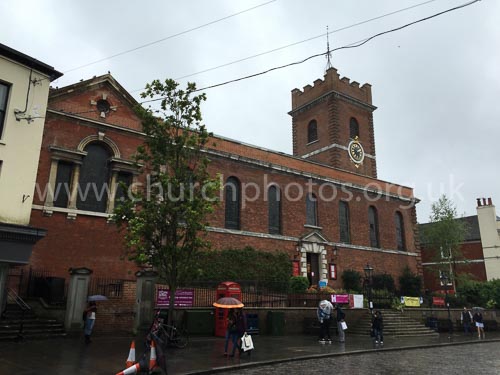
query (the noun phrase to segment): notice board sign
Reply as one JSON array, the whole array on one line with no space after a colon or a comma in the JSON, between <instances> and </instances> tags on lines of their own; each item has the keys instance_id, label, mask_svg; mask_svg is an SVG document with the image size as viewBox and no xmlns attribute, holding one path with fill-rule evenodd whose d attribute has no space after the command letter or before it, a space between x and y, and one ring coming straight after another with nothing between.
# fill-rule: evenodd
<instances>
[{"instance_id":1,"label":"notice board sign","mask_svg":"<svg viewBox=\"0 0 500 375\"><path fill-rule=\"evenodd\" d=\"M349 302L349 295L347 294L334 294L332 295L331 296L331 302L333 303L344 304L348 304Z\"/></svg>"},{"instance_id":2,"label":"notice board sign","mask_svg":"<svg viewBox=\"0 0 500 375\"><path fill-rule=\"evenodd\" d=\"M194 289L178 289L175 294L174 307L192 307L194 302ZM170 289L158 289L157 294L157 299L156 307L169 307L170 297Z\"/></svg>"}]
</instances>

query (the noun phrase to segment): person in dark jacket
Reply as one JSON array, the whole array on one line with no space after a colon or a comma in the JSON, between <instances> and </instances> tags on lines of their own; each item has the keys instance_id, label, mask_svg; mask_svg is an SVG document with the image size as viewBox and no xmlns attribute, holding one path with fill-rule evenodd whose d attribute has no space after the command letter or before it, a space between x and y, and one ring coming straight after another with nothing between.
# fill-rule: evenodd
<instances>
[{"instance_id":1,"label":"person in dark jacket","mask_svg":"<svg viewBox=\"0 0 500 375\"><path fill-rule=\"evenodd\" d=\"M477 328L478 336L478 338L485 338L484 327L483 317L481 311L477 309L473 316L473 321L474 321Z\"/></svg>"},{"instance_id":2,"label":"person in dark jacket","mask_svg":"<svg viewBox=\"0 0 500 375\"><path fill-rule=\"evenodd\" d=\"M246 325L246 319L241 308L240 308L235 311L235 318L236 336L235 340L233 337L233 345L232 352L230 356L234 357L236 349L237 347L240 353L241 353L241 338L244 334L245 333L247 328Z\"/></svg>"},{"instance_id":3,"label":"person in dark jacket","mask_svg":"<svg viewBox=\"0 0 500 375\"><path fill-rule=\"evenodd\" d=\"M383 344L383 319L381 311L376 311L373 316L372 325L373 334L375 339L375 344L379 344L377 343Z\"/></svg>"},{"instance_id":4,"label":"person in dark jacket","mask_svg":"<svg viewBox=\"0 0 500 375\"><path fill-rule=\"evenodd\" d=\"M225 339L224 352L224 356L227 356L229 342L231 341L233 344L233 346L237 344L238 336L237 328L236 325L235 314L233 309L229 309L228 313L227 322L227 327Z\"/></svg>"},{"instance_id":5,"label":"person in dark jacket","mask_svg":"<svg viewBox=\"0 0 500 375\"><path fill-rule=\"evenodd\" d=\"M461 315L461 320L464 330L464 334L468 334L472 335L471 325L472 319L473 318L471 313L470 310L467 309L467 307L464 307L462 312Z\"/></svg>"}]
</instances>

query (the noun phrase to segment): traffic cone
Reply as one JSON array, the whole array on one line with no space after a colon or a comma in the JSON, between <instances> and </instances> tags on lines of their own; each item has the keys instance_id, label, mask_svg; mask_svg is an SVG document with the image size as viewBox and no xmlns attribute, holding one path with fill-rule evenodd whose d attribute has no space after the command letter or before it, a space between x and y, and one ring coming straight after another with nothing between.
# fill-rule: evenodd
<instances>
[{"instance_id":1,"label":"traffic cone","mask_svg":"<svg viewBox=\"0 0 500 375\"><path fill-rule=\"evenodd\" d=\"M140 369L140 365L137 363L116 374L117 375L124 375L137 374Z\"/></svg>"},{"instance_id":2,"label":"traffic cone","mask_svg":"<svg viewBox=\"0 0 500 375\"><path fill-rule=\"evenodd\" d=\"M129 354L126 362L126 366L127 368L131 366L136 362L135 359L135 341L132 341L130 348Z\"/></svg>"},{"instance_id":3,"label":"traffic cone","mask_svg":"<svg viewBox=\"0 0 500 375\"><path fill-rule=\"evenodd\" d=\"M151 347L150 356L149 369L150 371L154 369L157 365L156 347L155 342L154 340L151 340Z\"/></svg>"}]
</instances>

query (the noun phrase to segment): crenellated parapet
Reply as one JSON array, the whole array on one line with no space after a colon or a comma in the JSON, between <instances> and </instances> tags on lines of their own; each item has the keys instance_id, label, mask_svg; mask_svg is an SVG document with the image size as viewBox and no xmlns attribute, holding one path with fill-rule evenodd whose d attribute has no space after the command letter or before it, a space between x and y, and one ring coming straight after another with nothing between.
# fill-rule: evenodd
<instances>
[{"instance_id":1,"label":"crenellated parapet","mask_svg":"<svg viewBox=\"0 0 500 375\"><path fill-rule=\"evenodd\" d=\"M307 85L301 90L296 88L292 90L292 111L310 102L319 98L324 95L332 92L336 92L355 99L364 103L371 105L372 103L371 84L366 83L361 86L358 82L354 81L351 82L349 78L345 77L340 78L340 76L335 68L329 68L324 76L324 80L318 79L314 81L313 86Z\"/></svg>"}]
</instances>

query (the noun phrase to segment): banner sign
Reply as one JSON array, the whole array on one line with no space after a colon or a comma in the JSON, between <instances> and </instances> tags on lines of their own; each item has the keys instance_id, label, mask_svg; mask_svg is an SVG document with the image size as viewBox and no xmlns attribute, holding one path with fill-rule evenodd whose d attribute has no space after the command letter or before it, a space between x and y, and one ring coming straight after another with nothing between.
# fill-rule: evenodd
<instances>
[{"instance_id":1,"label":"banner sign","mask_svg":"<svg viewBox=\"0 0 500 375\"><path fill-rule=\"evenodd\" d=\"M175 294L174 307L192 307L194 302L194 289L178 289ZM166 289L158 289L157 294L157 300L156 307L169 307L170 295L170 290Z\"/></svg>"},{"instance_id":2,"label":"banner sign","mask_svg":"<svg viewBox=\"0 0 500 375\"><path fill-rule=\"evenodd\" d=\"M332 295L331 296L331 302L336 303L342 304L346 304L349 303L349 295L347 294L334 294Z\"/></svg>"},{"instance_id":3,"label":"banner sign","mask_svg":"<svg viewBox=\"0 0 500 375\"><path fill-rule=\"evenodd\" d=\"M405 296L404 299L404 305L408 307L420 307L420 297L409 297Z\"/></svg>"},{"instance_id":4,"label":"banner sign","mask_svg":"<svg viewBox=\"0 0 500 375\"><path fill-rule=\"evenodd\" d=\"M363 308L364 306L364 296L362 295L349 294L349 304L350 308Z\"/></svg>"},{"instance_id":5,"label":"banner sign","mask_svg":"<svg viewBox=\"0 0 500 375\"><path fill-rule=\"evenodd\" d=\"M438 306L445 306L445 299L442 297L433 297L432 302L433 305Z\"/></svg>"}]
</instances>

